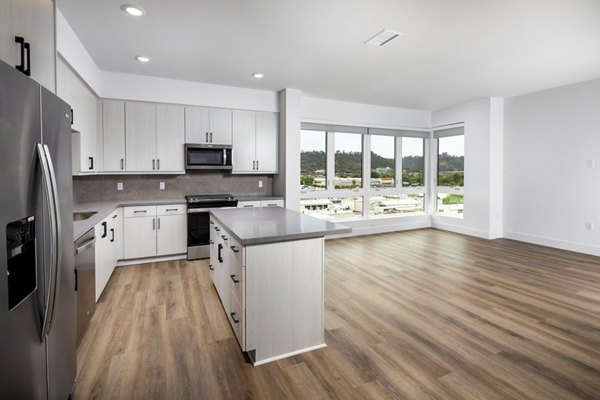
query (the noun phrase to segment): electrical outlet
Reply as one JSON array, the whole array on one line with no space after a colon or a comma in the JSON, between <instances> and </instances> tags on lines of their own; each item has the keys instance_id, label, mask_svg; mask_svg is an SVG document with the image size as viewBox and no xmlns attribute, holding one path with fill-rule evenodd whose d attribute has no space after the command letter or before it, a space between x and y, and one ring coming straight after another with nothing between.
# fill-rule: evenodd
<instances>
[{"instance_id":1,"label":"electrical outlet","mask_svg":"<svg viewBox=\"0 0 600 400\"><path fill-rule=\"evenodd\" d=\"M263 187L263 182L264 181L260 180L258 182L258 187L261 188Z\"/></svg>"},{"instance_id":2,"label":"electrical outlet","mask_svg":"<svg viewBox=\"0 0 600 400\"><path fill-rule=\"evenodd\" d=\"M164 190L165 188L165 182L160 182L159 184L159 188L160 190Z\"/></svg>"},{"instance_id":3,"label":"electrical outlet","mask_svg":"<svg viewBox=\"0 0 600 400\"><path fill-rule=\"evenodd\" d=\"M117 185L117 189L118 191L122 191L123 189L123 184L122 182L118 182Z\"/></svg>"}]
</instances>

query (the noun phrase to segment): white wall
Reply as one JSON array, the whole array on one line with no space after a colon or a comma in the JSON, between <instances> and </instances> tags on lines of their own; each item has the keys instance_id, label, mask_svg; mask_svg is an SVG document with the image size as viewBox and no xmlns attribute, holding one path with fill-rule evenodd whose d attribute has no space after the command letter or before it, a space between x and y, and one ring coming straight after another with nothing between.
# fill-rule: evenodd
<instances>
[{"instance_id":1,"label":"white wall","mask_svg":"<svg viewBox=\"0 0 600 400\"><path fill-rule=\"evenodd\" d=\"M438 215L432 215L432 225L437 228L450 230L466 234L487 238L501 237L502 231L502 99L492 98L486 98L468 103L433 112L432 117L433 127L464 122L465 134L465 182L464 193L465 197L464 214L462 219Z\"/></svg>"},{"instance_id":2,"label":"white wall","mask_svg":"<svg viewBox=\"0 0 600 400\"><path fill-rule=\"evenodd\" d=\"M586 82L510 98L505 101L504 144L505 149L504 166L504 237L597 255L600 253L600 79ZM586 230L586 221L594 222L595 231ZM586 160L595 160L596 168L588 168Z\"/></svg>"},{"instance_id":3,"label":"white wall","mask_svg":"<svg viewBox=\"0 0 600 400\"><path fill-rule=\"evenodd\" d=\"M420 110L390 107L339 101L302 96L302 121L307 122L314 122L333 123L369 127L412 128L429 128L431 125L431 112L426 110Z\"/></svg>"}]
</instances>

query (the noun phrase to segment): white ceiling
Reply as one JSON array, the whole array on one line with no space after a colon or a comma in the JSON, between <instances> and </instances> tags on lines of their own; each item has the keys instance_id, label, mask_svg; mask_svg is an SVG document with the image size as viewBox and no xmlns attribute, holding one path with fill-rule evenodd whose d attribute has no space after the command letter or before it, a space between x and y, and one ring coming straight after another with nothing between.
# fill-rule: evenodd
<instances>
[{"instance_id":1,"label":"white ceiling","mask_svg":"<svg viewBox=\"0 0 600 400\"><path fill-rule=\"evenodd\" d=\"M59 0L57 5L101 70L105 70L267 90L290 88L302 89L303 95L364 103L433 110L488 96L506 97L600 77L600 0L237 0ZM384 27L404 34L380 48L362 44ZM146 15L137 19L122 12L119 7L127 1L145 9ZM132 58L139 54L151 56L152 63L142 65ZM258 80L250 76L254 72L264 72L265 78Z\"/></svg>"}]
</instances>

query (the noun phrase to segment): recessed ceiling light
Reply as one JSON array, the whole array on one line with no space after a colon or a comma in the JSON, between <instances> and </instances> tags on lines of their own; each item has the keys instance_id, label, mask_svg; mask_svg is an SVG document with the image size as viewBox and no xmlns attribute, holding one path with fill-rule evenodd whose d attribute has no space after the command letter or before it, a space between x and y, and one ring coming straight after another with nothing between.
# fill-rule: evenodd
<instances>
[{"instance_id":1,"label":"recessed ceiling light","mask_svg":"<svg viewBox=\"0 0 600 400\"><path fill-rule=\"evenodd\" d=\"M133 16L141 16L145 13L143 9L137 6L136 6L129 4L125 4L121 6L121 10Z\"/></svg>"},{"instance_id":2,"label":"recessed ceiling light","mask_svg":"<svg viewBox=\"0 0 600 400\"><path fill-rule=\"evenodd\" d=\"M150 57L138 55L134 57L136 60L142 63L147 63L151 61L151 59Z\"/></svg>"},{"instance_id":3,"label":"recessed ceiling light","mask_svg":"<svg viewBox=\"0 0 600 400\"><path fill-rule=\"evenodd\" d=\"M395 38L401 35L401 33L392 31L390 30L384 29L363 43L367 44L380 47L386 44Z\"/></svg>"},{"instance_id":4,"label":"recessed ceiling light","mask_svg":"<svg viewBox=\"0 0 600 400\"><path fill-rule=\"evenodd\" d=\"M258 73L254 73L251 75L255 78L260 79L264 77L264 75L265 74L261 73L256 72Z\"/></svg>"}]
</instances>

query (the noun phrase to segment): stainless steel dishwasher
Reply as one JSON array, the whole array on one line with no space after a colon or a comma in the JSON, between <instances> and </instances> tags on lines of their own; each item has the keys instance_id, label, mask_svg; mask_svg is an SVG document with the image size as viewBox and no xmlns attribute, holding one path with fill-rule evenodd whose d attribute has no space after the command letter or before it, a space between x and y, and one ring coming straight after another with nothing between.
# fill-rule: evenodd
<instances>
[{"instance_id":1,"label":"stainless steel dishwasher","mask_svg":"<svg viewBox=\"0 0 600 400\"><path fill-rule=\"evenodd\" d=\"M93 228L75 242L75 260L76 282L77 312L77 344L79 344L88 327L95 310L95 243L96 239Z\"/></svg>"}]
</instances>

